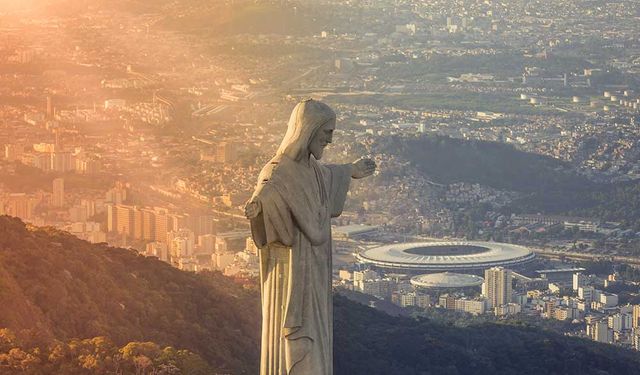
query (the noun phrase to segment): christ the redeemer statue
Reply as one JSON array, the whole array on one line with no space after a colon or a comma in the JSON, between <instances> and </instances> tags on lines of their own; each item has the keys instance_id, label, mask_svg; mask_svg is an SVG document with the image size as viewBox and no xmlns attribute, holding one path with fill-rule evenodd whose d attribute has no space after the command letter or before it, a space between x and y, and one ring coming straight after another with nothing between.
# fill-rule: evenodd
<instances>
[{"instance_id":1,"label":"christ the redeemer statue","mask_svg":"<svg viewBox=\"0 0 640 375\"><path fill-rule=\"evenodd\" d=\"M351 179L369 176L375 171L376 165L371 159L361 159L351 164L337 165L324 165L319 163L325 147L331 143L336 122L336 115L330 107L320 101L306 100L296 105L291 115L286 134L276 154L262 169L255 192L245 209L246 216L250 219L253 239L260 250L262 313L261 375L333 375L332 257L331 218L341 214Z\"/></svg>"}]
</instances>

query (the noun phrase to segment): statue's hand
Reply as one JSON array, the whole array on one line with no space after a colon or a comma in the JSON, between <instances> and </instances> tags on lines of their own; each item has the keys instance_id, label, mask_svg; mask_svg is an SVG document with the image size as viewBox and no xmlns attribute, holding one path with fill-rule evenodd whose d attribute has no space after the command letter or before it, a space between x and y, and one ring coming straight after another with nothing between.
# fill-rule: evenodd
<instances>
[{"instance_id":1,"label":"statue's hand","mask_svg":"<svg viewBox=\"0 0 640 375\"><path fill-rule=\"evenodd\" d=\"M376 163L372 160L367 158L361 158L352 164L352 170L351 177L357 179L366 177L372 175L375 171L376 167Z\"/></svg>"},{"instance_id":2,"label":"statue's hand","mask_svg":"<svg viewBox=\"0 0 640 375\"><path fill-rule=\"evenodd\" d=\"M260 213L262 208L261 209L261 205L259 201L251 201L246 204L245 209L245 215L248 219L252 219L257 217Z\"/></svg>"}]
</instances>

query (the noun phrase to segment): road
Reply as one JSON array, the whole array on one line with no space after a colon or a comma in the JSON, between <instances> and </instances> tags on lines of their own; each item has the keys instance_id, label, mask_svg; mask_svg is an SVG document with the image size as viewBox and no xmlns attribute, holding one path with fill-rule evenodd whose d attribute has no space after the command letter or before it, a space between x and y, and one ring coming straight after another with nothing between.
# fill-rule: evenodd
<instances>
[{"instance_id":1,"label":"road","mask_svg":"<svg viewBox=\"0 0 640 375\"><path fill-rule=\"evenodd\" d=\"M613 255L593 254L587 253L569 252L555 251L543 249L528 247L538 255L549 258L560 259L589 260L597 261L598 260L608 260L619 263L625 263L635 265L640 265L640 259L634 257L630 257Z\"/></svg>"}]
</instances>

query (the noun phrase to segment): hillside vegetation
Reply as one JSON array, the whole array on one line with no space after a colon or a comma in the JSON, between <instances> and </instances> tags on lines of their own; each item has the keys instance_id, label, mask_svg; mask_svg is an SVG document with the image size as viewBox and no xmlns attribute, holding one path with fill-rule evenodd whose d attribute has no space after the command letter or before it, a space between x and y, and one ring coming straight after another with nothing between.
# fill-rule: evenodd
<instances>
[{"instance_id":1,"label":"hillside vegetation","mask_svg":"<svg viewBox=\"0 0 640 375\"><path fill-rule=\"evenodd\" d=\"M41 375L56 374L191 374L256 374L259 364L259 294L233 282L217 273L196 274L177 270L155 259L139 256L134 251L89 244L66 233L51 229L26 226L18 219L0 215L0 373ZM335 374L368 375L489 374L634 374L640 366L640 354L627 350L561 335L531 327L500 324L483 324L460 328L426 320L391 316L340 296L335 296L334 331Z\"/></svg>"},{"instance_id":2,"label":"hillside vegetation","mask_svg":"<svg viewBox=\"0 0 640 375\"><path fill-rule=\"evenodd\" d=\"M143 257L132 251L87 243L69 234L48 228L27 228L20 220L0 215L0 328L10 328L25 346L45 346L56 340L67 342L75 338L107 337L120 347L130 342L153 342L162 347L169 346L189 350L201 356L215 369L229 369L236 373L255 373L259 356L259 297L257 293L245 290L218 273L197 274L180 271L156 259Z\"/></svg>"},{"instance_id":3,"label":"hillside vegetation","mask_svg":"<svg viewBox=\"0 0 640 375\"><path fill-rule=\"evenodd\" d=\"M344 297L337 296L334 300L335 329L335 374L356 374L385 375L389 374L416 375L463 375L486 374L499 375L516 374L520 375L537 374L591 374L606 375L637 374L640 367L640 354L608 345L595 343L581 339L567 337L533 327L490 323L462 328L433 323L428 320L418 320L400 317L392 317L371 308L351 302Z\"/></svg>"}]
</instances>

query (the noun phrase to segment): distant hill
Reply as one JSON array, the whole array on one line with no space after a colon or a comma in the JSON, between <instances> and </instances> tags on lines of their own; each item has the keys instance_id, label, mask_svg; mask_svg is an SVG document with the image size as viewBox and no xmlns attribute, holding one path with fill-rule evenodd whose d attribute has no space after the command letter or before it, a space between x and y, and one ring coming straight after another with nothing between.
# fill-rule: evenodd
<instances>
[{"instance_id":1,"label":"distant hill","mask_svg":"<svg viewBox=\"0 0 640 375\"><path fill-rule=\"evenodd\" d=\"M374 145L374 152L391 153L410 163L431 180L438 183L447 184L459 182L476 183L502 190L508 190L522 193L522 198L515 201L511 208L515 212L536 212L594 217L602 220L621 221L632 228L640 231L640 182L631 182L606 184L593 182L578 173L566 162L546 156L521 151L508 144L484 141L459 139L442 136L427 135L419 137L405 137L395 136L381 139Z\"/></svg>"},{"instance_id":2,"label":"distant hill","mask_svg":"<svg viewBox=\"0 0 640 375\"><path fill-rule=\"evenodd\" d=\"M561 189L571 189L586 190L595 185L573 171L568 163L549 157L520 151L507 144L493 142L452 138L444 136L423 136L421 137L391 137L380 141L379 149L390 151L410 162L419 170L436 182L446 184L458 182L478 183L500 189L530 193Z\"/></svg>"},{"instance_id":3,"label":"distant hill","mask_svg":"<svg viewBox=\"0 0 640 375\"><path fill-rule=\"evenodd\" d=\"M27 227L18 219L0 215L0 374L108 374L120 369L123 373L158 374L256 374L259 362L259 294L243 287L216 273L194 274L175 269L157 260L140 256L132 251L91 244L54 229ZM334 330L335 374L369 375L464 374L633 374L640 366L640 354L605 345L563 336L535 328L490 324L460 328L404 317L394 317L336 295ZM369 303L369 298L354 296L363 303Z\"/></svg>"}]
</instances>

